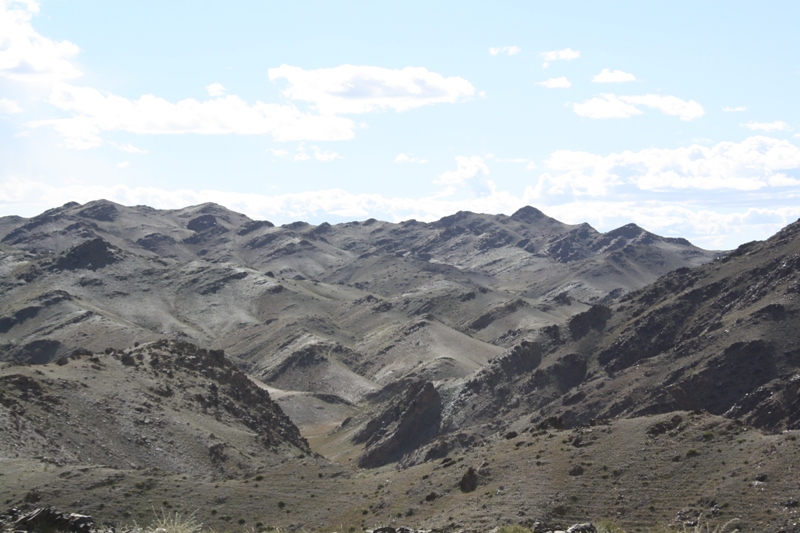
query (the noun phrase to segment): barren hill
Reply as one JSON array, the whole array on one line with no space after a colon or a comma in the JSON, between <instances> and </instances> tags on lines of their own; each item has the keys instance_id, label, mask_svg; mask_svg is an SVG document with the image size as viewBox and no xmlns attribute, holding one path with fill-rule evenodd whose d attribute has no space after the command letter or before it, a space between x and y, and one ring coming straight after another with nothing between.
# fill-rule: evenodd
<instances>
[{"instance_id":1,"label":"barren hill","mask_svg":"<svg viewBox=\"0 0 800 533\"><path fill-rule=\"evenodd\" d=\"M528 206L511 216L459 213L432 223L367 221L315 226L300 222L278 227L208 204L168 212L99 201L66 205L30 219L0 218L0 419L5 430L0 435L0 498L10 505L54 503L108 519L144 519L151 506L201 512L201 519L220 528L275 525L293 530L336 526L348 530L389 524L454 530L484 530L506 522L553 527L603 517L632 528L693 523L701 515L720 524L737 517L744 530L779 531L797 522L798 415L800 222L770 238L724 255L699 249L684 240L658 237L631 224L603 234L586 225L565 225Z\"/></svg>"},{"instance_id":2,"label":"barren hill","mask_svg":"<svg viewBox=\"0 0 800 533\"><path fill-rule=\"evenodd\" d=\"M436 379L464 377L481 368L487 361L542 326L556 324L598 302L610 302L673 269L707 262L715 256L681 239L662 238L631 225L603 234L584 224L570 227L529 206L508 217L461 212L429 224L411 220L397 224L371 220L336 225L295 223L277 227L266 221L254 221L212 203L169 212L98 201L82 205L71 203L29 219L7 217L0 219L0 289L0 343L3 359L44 363L81 349L100 351L168 337L188 340L212 349L223 349L254 376L278 388L336 395L349 403L411 372L422 372Z\"/></svg>"}]
</instances>

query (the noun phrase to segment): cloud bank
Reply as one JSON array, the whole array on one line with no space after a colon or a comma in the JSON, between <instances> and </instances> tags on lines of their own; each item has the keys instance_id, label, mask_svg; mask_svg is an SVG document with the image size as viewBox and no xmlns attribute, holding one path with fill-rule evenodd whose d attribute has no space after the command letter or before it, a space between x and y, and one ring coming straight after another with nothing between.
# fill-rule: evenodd
<instances>
[{"instance_id":1,"label":"cloud bank","mask_svg":"<svg viewBox=\"0 0 800 533\"><path fill-rule=\"evenodd\" d=\"M268 70L270 80L285 80L284 96L292 100L309 102L321 115L358 114L388 110L401 112L433 104L460 102L474 95L476 89L462 77L446 77L422 67L408 67L401 69L392 69L370 66L342 65L337 67L312 70L286 65Z\"/></svg>"},{"instance_id":2,"label":"cloud bank","mask_svg":"<svg viewBox=\"0 0 800 533\"><path fill-rule=\"evenodd\" d=\"M502 190L489 180L491 161L523 162L528 160L504 160L478 156L455 156L456 168L440 173L432 182L444 189L413 197L363 193L359 194L337 189L270 195L214 190L194 190L120 185L48 184L6 176L0 183L0 209L31 214L71 201L87 202L102 197L128 205L145 204L160 208L175 208L213 201L256 218L263 218L282 223L300 219L321 221L334 215L351 219L372 217L396 221L412 218L429 222L461 210L508 214L525 205L535 205L552 216L569 223L588 222L605 231L632 221L660 234L683 236L708 248L729 248L743 241L766 237L800 216L800 202L791 188L800 184L800 148L787 141L755 135L738 143L726 142L710 146L695 145L671 149L652 149L605 154L563 150L554 152L542 164L544 171L520 192ZM730 198L739 198L758 190L759 205L731 208ZM698 195L696 191L715 191L714 195Z\"/></svg>"}]
</instances>

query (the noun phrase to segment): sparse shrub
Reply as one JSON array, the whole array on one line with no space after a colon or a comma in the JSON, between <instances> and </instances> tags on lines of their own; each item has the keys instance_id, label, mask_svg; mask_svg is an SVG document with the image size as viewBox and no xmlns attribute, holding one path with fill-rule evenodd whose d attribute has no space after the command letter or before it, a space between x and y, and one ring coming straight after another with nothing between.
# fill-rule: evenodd
<instances>
[{"instance_id":1,"label":"sparse shrub","mask_svg":"<svg viewBox=\"0 0 800 533\"><path fill-rule=\"evenodd\" d=\"M125 533L201 533L202 528L202 524L196 521L195 513L185 516L178 512L170 513L162 508L160 513L154 510L155 517L153 523L149 526L143 529L136 526L123 531Z\"/></svg>"},{"instance_id":2,"label":"sparse shrub","mask_svg":"<svg viewBox=\"0 0 800 533\"><path fill-rule=\"evenodd\" d=\"M278 506L281 510L282 509L286 506L285 502L281 501L278 502Z\"/></svg>"},{"instance_id":3,"label":"sparse shrub","mask_svg":"<svg viewBox=\"0 0 800 533\"><path fill-rule=\"evenodd\" d=\"M686 457L695 457L699 455L699 453L696 449L692 448L685 453Z\"/></svg>"}]
</instances>

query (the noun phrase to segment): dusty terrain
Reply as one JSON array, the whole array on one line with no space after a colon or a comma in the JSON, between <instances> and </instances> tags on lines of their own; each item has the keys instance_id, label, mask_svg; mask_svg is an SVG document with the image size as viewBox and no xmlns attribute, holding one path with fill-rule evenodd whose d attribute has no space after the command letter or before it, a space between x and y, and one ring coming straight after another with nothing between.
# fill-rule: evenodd
<instances>
[{"instance_id":1,"label":"dusty terrain","mask_svg":"<svg viewBox=\"0 0 800 533\"><path fill-rule=\"evenodd\" d=\"M747 244L728 254L700 250L682 239L665 239L629 225L602 235L586 225L568 226L527 207L509 217L460 213L433 223L364 221L333 226L296 223L277 228L210 204L173 212L101 202L70 204L31 219L0 218L0 427L0 500L8 506L56 505L113 522L147 521L153 507L198 512L198 519L218 529L264 528L359 530L380 525L483 531L503 523L545 528L606 519L633 531L693 524L700 515L718 526L734 518L743 531L793 531L798 509L799 360L800 224L792 224L767 241Z\"/></svg>"}]
</instances>

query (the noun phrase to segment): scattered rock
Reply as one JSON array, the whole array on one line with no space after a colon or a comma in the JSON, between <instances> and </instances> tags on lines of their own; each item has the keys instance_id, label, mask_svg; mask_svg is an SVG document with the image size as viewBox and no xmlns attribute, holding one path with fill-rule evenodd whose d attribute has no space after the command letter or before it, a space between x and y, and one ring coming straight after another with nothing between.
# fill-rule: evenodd
<instances>
[{"instance_id":1,"label":"scattered rock","mask_svg":"<svg viewBox=\"0 0 800 533\"><path fill-rule=\"evenodd\" d=\"M580 476L584 474L584 468L580 465L573 465L568 469L568 474L571 476Z\"/></svg>"},{"instance_id":2,"label":"scattered rock","mask_svg":"<svg viewBox=\"0 0 800 533\"><path fill-rule=\"evenodd\" d=\"M462 477L459 483L459 487L461 491L465 493L472 492L476 490L478 485L478 475L473 467L469 467Z\"/></svg>"}]
</instances>

